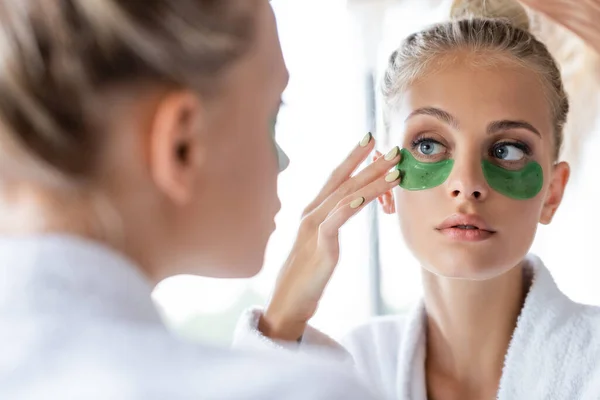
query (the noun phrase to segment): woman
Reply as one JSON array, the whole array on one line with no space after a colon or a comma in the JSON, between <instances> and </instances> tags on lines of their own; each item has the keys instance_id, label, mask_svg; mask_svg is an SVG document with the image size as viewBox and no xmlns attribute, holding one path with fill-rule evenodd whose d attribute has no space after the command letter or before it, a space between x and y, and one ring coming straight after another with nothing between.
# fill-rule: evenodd
<instances>
[{"instance_id":1,"label":"woman","mask_svg":"<svg viewBox=\"0 0 600 400\"><path fill-rule=\"evenodd\" d=\"M241 320L236 343L242 346L262 346L268 337L272 348L309 348L316 343L341 356L350 355L367 383L382 389L389 398L420 400L431 399L590 399L600 397L600 308L575 304L559 291L541 260L528 254L538 223L549 224L560 205L569 176L569 165L558 160L569 105L558 67L546 47L529 33L527 13L518 3L501 0L457 0L452 7L454 19L412 35L391 55L383 86L388 137L403 148L396 172L403 176L400 185L380 196L367 188L356 194L361 204L378 196L385 212L397 214L405 241L422 266L424 297L409 315L376 319L352 332L340 345L308 325L334 267L325 259L319 263L291 263L284 269L266 310L251 309ZM372 168L386 164L399 153L399 148L392 156L379 158ZM368 168L355 178L360 182L372 171Z\"/></svg>"},{"instance_id":2,"label":"woman","mask_svg":"<svg viewBox=\"0 0 600 400\"><path fill-rule=\"evenodd\" d=\"M329 364L242 353L185 343L172 337L162 323L150 299L152 286L165 277L185 273L224 278L252 276L258 272L279 205L276 194L277 158L270 126L280 106L280 97L288 78L277 36L273 13L267 0L244 1L168 0L123 1L117 0L8 0L0 2L0 121L0 355L0 399L370 399L372 394L358 385L352 373ZM365 157L374 147L369 135L355 157ZM381 176L382 191L391 187ZM332 181L326 190L335 189L340 182Z\"/></svg>"}]
</instances>

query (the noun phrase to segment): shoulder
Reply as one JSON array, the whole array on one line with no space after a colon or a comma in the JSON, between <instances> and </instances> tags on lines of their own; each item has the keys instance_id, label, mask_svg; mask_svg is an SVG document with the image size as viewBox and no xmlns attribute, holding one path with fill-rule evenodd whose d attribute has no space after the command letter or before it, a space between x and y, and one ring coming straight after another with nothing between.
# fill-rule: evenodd
<instances>
[{"instance_id":1,"label":"shoulder","mask_svg":"<svg viewBox=\"0 0 600 400\"><path fill-rule=\"evenodd\" d=\"M404 314L391 316L377 317L364 324L358 326L347 334L340 342L348 351L352 356L358 368L364 374L370 371L383 369L384 370L393 369L396 364L400 353L406 326L409 316Z\"/></svg>"},{"instance_id":2,"label":"shoulder","mask_svg":"<svg viewBox=\"0 0 600 400\"><path fill-rule=\"evenodd\" d=\"M538 259L530 256L534 274L532 284L517 323L505 361L505 367L503 375L502 391L511 398L523 397L537 384L540 397L569 398L588 398L597 397L600 372L600 307L580 304L573 301L560 291L550 273Z\"/></svg>"},{"instance_id":3,"label":"shoulder","mask_svg":"<svg viewBox=\"0 0 600 400\"><path fill-rule=\"evenodd\" d=\"M29 399L46 398L127 399L199 398L228 400L261 399L326 399L330 398L371 399L370 395L360 386L350 371L345 371L325 362L275 354L243 352L180 340L162 328L131 324L95 325L57 328L48 336L39 335L36 341L22 344L36 346L36 352L20 351L13 360L15 368L9 371L0 369L0 379L14 384L0 387L0 397Z\"/></svg>"},{"instance_id":4,"label":"shoulder","mask_svg":"<svg viewBox=\"0 0 600 400\"><path fill-rule=\"evenodd\" d=\"M172 338L164 338L165 345L161 350L147 344L135 352L139 354L139 362L133 367L141 369L142 373L135 378L136 382L146 386L147 393L157 393L156 382L148 385L143 366L151 363L147 375L160 377L168 373L168 391L174 391L181 396L188 396L192 393L199 394L204 398L235 399L323 399L341 398L350 399L368 399L372 398L365 388L360 385L352 370L330 360L289 353L243 351L226 348L186 342Z\"/></svg>"}]
</instances>

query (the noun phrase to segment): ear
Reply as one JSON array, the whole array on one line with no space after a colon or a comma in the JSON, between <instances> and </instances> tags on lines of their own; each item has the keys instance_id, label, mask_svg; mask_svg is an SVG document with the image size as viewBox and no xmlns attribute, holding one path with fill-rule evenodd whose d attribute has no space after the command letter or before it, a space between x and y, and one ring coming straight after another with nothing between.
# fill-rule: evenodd
<instances>
[{"instance_id":1,"label":"ear","mask_svg":"<svg viewBox=\"0 0 600 400\"><path fill-rule=\"evenodd\" d=\"M386 214L391 214L395 213L395 204L393 194L391 190L390 190L385 193L377 197L379 203L382 207L383 212ZM374 156L373 154L372 161L374 162L384 155L376 149Z\"/></svg>"},{"instance_id":2,"label":"ear","mask_svg":"<svg viewBox=\"0 0 600 400\"><path fill-rule=\"evenodd\" d=\"M186 91L180 91L167 93L158 103L150 130L149 150L151 175L156 185L165 196L178 204L185 204L190 200L203 157L203 146L201 146L201 130L204 115L200 100L196 94Z\"/></svg>"},{"instance_id":3,"label":"ear","mask_svg":"<svg viewBox=\"0 0 600 400\"><path fill-rule=\"evenodd\" d=\"M566 186L568 182L570 174L570 166L565 162L560 162L553 168L549 190L543 207L540 219L540 223L548 225L551 222L562 200Z\"/></svg>"},{"instance_id":4,"label":"ear","mask_svg":"<svg viewBox=\"0 0 600 400\"><path fill-rule=\"evenodd\" d=\"M378 197L378 202L381 204L383 212L386 214L394 214L396 210L395 209L395 204L392 190L390 190L379 196Z\"/></svg>"}]
</instances>

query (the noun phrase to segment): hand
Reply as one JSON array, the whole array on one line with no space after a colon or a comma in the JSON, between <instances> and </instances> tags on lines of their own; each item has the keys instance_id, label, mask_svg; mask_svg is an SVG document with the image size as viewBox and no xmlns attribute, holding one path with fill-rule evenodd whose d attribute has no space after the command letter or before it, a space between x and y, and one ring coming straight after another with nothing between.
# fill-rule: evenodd
<instances>
[{"instance_id":1,"label":"hand","mask_svg":"<svg viewBox=\"0 0 600 400\"><path fill-rule=\"evenodd\" d=\"M399 147L394 148L384 157L380 157L373 163L352 178L354 172L370 154L374 147L374 139L368 134L333 173L315 200L305 209L297 238L290 254L278 278L272 298L259 323L259 330L268 337L281 340L294 341L301 337L309 320L315 313L319 302L339 260L339 246L338 233L340 228L352 217L373 200L398 185L400 173L396 170L389 172L392 167L400 161Z\"/></svg>"},{"instance_id":2,"label":"hand","mask_svg":"<svg viewBox=\"0 0 600 400\"><path fill-rule=\"evenodd\" d=\"M519 0L526 6L546 16L567 28L580 37L591 47L600 53L600 27L597 22L600 17L600 0Z\"/></svg>"}]
</instances>

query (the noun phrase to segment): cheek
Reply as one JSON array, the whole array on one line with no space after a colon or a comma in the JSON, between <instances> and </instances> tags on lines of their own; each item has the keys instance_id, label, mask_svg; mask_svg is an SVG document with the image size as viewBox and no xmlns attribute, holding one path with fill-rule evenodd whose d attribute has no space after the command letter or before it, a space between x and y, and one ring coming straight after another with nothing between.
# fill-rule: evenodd
<instances>
[{"instance_id":1,"label":"cheek","mask_svg":"<svg viewBox=\"0 0 600 400\"><path fill-rule=\"evenodd\" d=\"M516 235L527 232L534 232L537 228L543 207L544 197L544 191L534 198L529 200L522 200L502 199L501 203L494 207L497 211L497 220L502 223Z\"/></svg>"},{"instance_id":2,"label":"cheek","mask_svg":"<svg viewBox=\"0 0 600 400\"><path fill-rule=\"evenodd\" d=\"M435 226L436 215L440 213L438 209L442 208L440 202L444 193L440 193L440 188L418 191L408 191L397 187L394 192L396 211L400 226L404 239L409 247L413 245L425 231L433 229Z\"/></svg>"},{"instance_id":3,"label":"cheek","mask_svg":"<svg viewBox=\"0 0 600 400\"><path fill-rule=\"evenodd\" d=\"M209 179L214 187L218 188L219 196L226 198L230 202L240 205L247 204L249 208L261 209L261 203L271 201L276 195L278 165L266 119L261 121L257 111L250 109L236 109L236 118L231 118L212 133L219 136L215 140L208 156L210 173ZM218 196L212 188L213 196ZM230 211L233 212L242 212L242 210Z\"/></svg>"},{"instance_id":4,"label":"cheek","mask_svg":"<svg viewBox=\"0 0 600 400\"><path fill-rule=\"evenodd\" d=\"M264 121L259 120L256 115L253 120L249 115L250 123L244 133L244 138L240 140L243 144L242 152L244 161L239 170L234 175L236 180L242 180L244 187L244 194L247 202L253 202L254 210L257 218L262 218L262 211L269 214L267 217L271 218L270 214L277 201L277 181L279 168L277 155L269 127ZM261 214L255 211L261 209Z\"/></svg>"},{"instance_id":5,"label":"cheek","mask_svg":"<svg viewBox=\"0 0 600 400\"><path fill-rule=\"evenodd\" d=\"M238 118L231 130L232 134L224 144L229 147L229 151L226 156L224 162L226 162L235 169L235 173L234 177L243 177L244 180L259 180L276 175L277 167L277 158L271 133L268 118L262 117L264 111L249 108L238 110Z\"/></svg>"}]
</instances>

